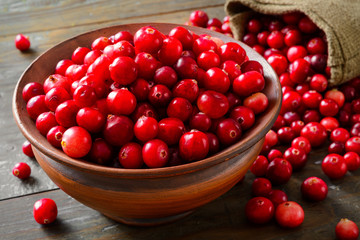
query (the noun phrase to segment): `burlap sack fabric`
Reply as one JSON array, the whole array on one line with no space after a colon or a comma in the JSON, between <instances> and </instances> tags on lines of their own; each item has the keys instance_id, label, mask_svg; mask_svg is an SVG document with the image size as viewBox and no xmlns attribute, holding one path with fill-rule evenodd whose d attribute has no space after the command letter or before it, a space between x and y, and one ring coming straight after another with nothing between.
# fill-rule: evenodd
<instances>
[{"instance_id":1,"label":"burlap sack fabric","mask_svg":"<svg viewBox=\"0 0 360 240\"><path fill-rule=\"evenodd\" d=\"M225 7L225 11L230 17L230 25L236 39L241 39L244 32L245 21L254 14L254 11L265 14L280 14L299 11L306 15L321 29L325 32L328 43L328 64L331 68L331 78L328 83L333 86L338 85L360 75L360 0L227 0Z\"/></svg>"}]
</instances>

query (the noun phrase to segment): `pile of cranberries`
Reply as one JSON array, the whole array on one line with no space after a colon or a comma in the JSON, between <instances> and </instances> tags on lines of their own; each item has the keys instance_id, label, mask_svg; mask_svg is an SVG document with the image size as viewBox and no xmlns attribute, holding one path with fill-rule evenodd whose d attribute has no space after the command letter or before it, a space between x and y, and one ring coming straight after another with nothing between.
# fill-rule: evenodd
<instances>
[{"instance_id":1,"label":"pile of cranberries","mask_svg":"<svg viewBox=\"0 0 360 240\"><path fill-rule=\"evenodd\" d=\"M313 148L317 148L329 141L328 154L323 160L321 166L324 173L331 179L338 179L343 177L347 171L356 171L360 166L360 78L355 78L339 87L330 87L328 83L330 76L330 69L327 65L327 43L325 34L306 16L297 12L276 16L257 14L250 18L245 25L245 32L242 41L251 47L264 57L278 74L282 87L283 95L282 106L280 114L271 130L267 133L262 151L251 167L251 172L257 177L254 181L252 186L254 198L250 200L246 206L246 214L249 220L255 223L264 223L270 221L273 215L281 226L292 227L300 225L305 216L300 205L288 202L286 194L280 190L273 190L272 185L285 184L291 177L293 171L300 171L307 164L307 156ZM301 191L304 197L312 201L320 201L326 198L328 190L326 183L318 177L310 177L302 182ZM190 20L186 24L204 27L217 31L231 34L231 30L226 32L222 26L230 20L226 17L223 25L219 19L209 19L206 13L202 11L195 11L190 16ZM356 239L359 234L356 224L347 219L342 219L335 230L339 239ZM288 207L279 210L273 210L280 204L284 204ZM280 151L283 147L288 147L284 152ZM212 24L217 22L216 29ZM286 215L289 222L284 221Z\"/></svg>"},{"instance_id":2,"label":"pile of cranberries","mask_svg":"<svg viewBox=\"0 0 360 240\"><path fill-rule=\"evenodd\" d=\"M224 43L221 39L205 35L199 36L183 27L175 27L166 35L151 26L144 26L136 31L134 35L127 31L122 31L109 37L102 36L94 40L90 46L81 46L74 50L70 59L64 59L58 62L54 71L43 83L32 82L23 87L23 95L29 116L35 121L37 130L55 147L60 148L69 156L75 158L83 158L102 165L119 165L124 168L157 168L176 165L201 160L241 140L243 132L251 128L255 121L255 116L262 113L268 106L267 96L261 92L265 86L262 66L257 62L248 59L245 50L235 42Z\"/></svg>"}]
</instances>

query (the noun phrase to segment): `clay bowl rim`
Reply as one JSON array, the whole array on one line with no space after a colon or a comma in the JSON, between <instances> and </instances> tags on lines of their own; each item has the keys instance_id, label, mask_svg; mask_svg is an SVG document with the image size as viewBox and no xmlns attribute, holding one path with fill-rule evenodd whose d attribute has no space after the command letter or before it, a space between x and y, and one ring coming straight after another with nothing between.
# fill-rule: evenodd
<instances>
[{"instance_id":1,"label":"clay bowl rim","mask_svg":"<svg viewBox=\"0 0 360 240\"><path fill-rule=\"evenodd\" d=\"M270 129L280 111L282 94L281 87L277 74L263 57L254 50L243 43L223 34L212 31L207 29L191 26L167 23L133 23L131 24L124 24L101 28L80 34L65 40L59 43L47 50L35 59L25 70L20 77L16 85L13 96L12 108L14 117L17 124L23 134L33 146L52 159L62 164L84 171L91 172L95 174L117 177L139 178L137 177L149 178L183 174L206 168L228 160L236 156L245 151L261 140ZM49 144L44 136L37 131L34 121L26 114L19 114L26 109L26 104L22 97L22 86L31 81L26 81L26 76L32 67L38 63L43 58L50 54L58 48L64 47L71 42L89 35L94 35L101 36L103 32L111 32L114 34L121 30L125 30L129 28L140 29L138 28L149 25L159 28L165 27L171 29L178 26L184 27L199 35L202 34L207 34L221 39L225 42L235 42L241 45L245 50L250 60L256 60L261 63L264 69L264 74L267 86L271 81L277 96L273 107L270 110L270 101L268 109L259 117L262 119L267 119L267 121L259 130L255 132L255 125L243 135L241 140L237 143L224 149L216 154L196 162L187 163L182 165L150 169L127 169L104 166L78 159L68 157L65 153ZM30 118L33 124L27 124ZM257 116L255 124L260 120ZM90 42L95 39L94 37Z\"/></svg>"}]
</instances>

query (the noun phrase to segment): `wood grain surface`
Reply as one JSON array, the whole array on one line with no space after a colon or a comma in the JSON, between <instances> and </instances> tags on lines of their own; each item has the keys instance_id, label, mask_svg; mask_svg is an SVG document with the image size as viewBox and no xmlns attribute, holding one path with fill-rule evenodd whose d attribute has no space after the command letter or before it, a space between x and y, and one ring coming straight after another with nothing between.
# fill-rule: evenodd
<instances>
[{"instance_id":1,"label":"wood grain surface","mask_svg":"<svg viewBox=\"0 0 360 240\"><path fill-rule=\"evenodd\" d=\"M130 227L115 222L95 211L84 206L61 191L52 183L35 161L24 156L21 151L21 146L24 140L13 119L11 111L11 100L14 87L21 74L30 63L45 50L66 39L81 33L101 27L134 22L159 22L184 23L194 9L203 9L212 17L222 19L225 15L223 8L224 0L195 1L144 0L132 1L62 0L0 0L0 156L0 239L123 239L128 240L141 239L173 239L177 240L204 239L210 240L215 239L282 239L286 240L295 239L335 239L334 227L343 216L351 219L360 225L360 171L348 173L345 178L332 182L322 173L320 164L327 152L325 147L311 152L308 163L302 171L295 172L288 185L275 187L286 191L290 200L298 201L305 209L305 221L301 227L292 230L280 228L274 221L262 226L256 226L247 222L244 213L244 206L251 197L251 184L254 177L250 172L246 176L244 182L237 184L229 192L212 202L198 209L193 213L181 220L171 224L149 228ZM329 185L329 196L322 202L316 203L303 200L299 189L303 180L310 176L319 176ZM42 226L36 223L32 216L32 208L35 201L44 197L55 199L59 209L58 219L50 226ZM32 168L32 178L22 181L12 176L11 169L19 161L28 162ZM32 46L30 51L21 54L14 46L14 36L21 32L30 36Z\"/></svg>"}]
</instances>

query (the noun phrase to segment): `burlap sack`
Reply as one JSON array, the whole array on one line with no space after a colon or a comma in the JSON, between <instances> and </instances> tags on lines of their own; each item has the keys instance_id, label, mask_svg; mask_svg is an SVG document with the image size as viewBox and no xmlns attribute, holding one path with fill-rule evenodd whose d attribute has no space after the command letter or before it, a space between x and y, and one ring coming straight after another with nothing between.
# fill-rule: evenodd
<instances>
[{"instance_id":1,"label":"burlap sack","mask_svg":"<svg viewBox=\"0 0 360 240\"><path fill-rule=\"evenodd\" d=\"M360 75L360 0L227 0L225 7L225 11L230 17L230 26L236 39L241 39L244 32L244 27L247 20L255 11L264 14L280 14L299 11L305 14L321 29L325 32L328 43L328 64L331 68L331 78L328 83L333 86L338 85Z\"/></svg>"}]
</instances>

